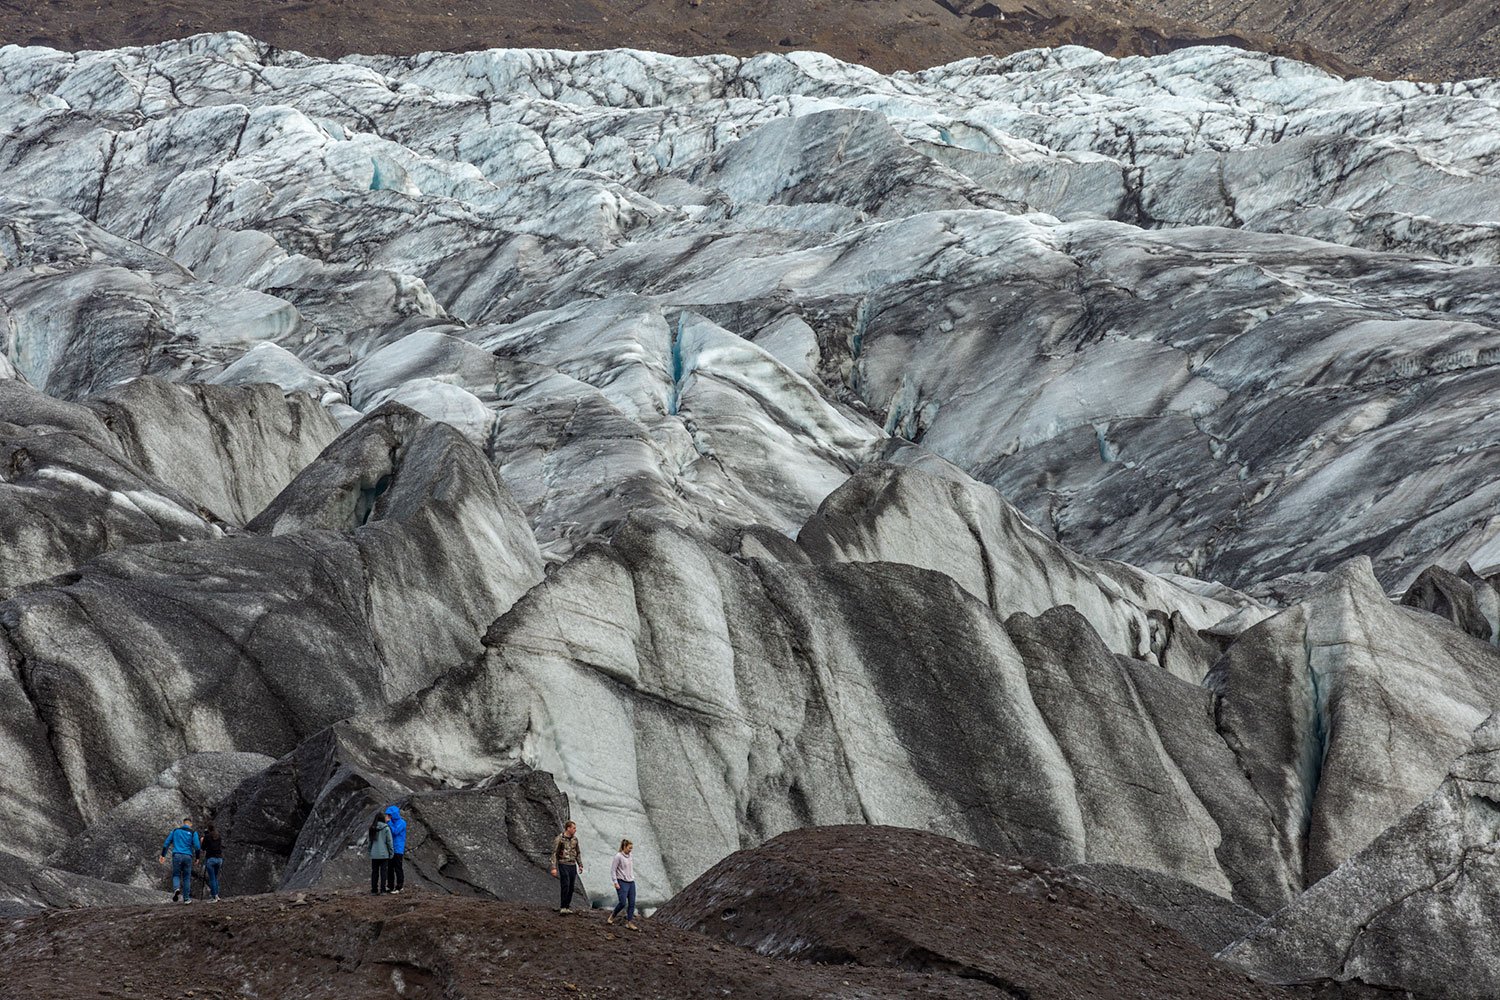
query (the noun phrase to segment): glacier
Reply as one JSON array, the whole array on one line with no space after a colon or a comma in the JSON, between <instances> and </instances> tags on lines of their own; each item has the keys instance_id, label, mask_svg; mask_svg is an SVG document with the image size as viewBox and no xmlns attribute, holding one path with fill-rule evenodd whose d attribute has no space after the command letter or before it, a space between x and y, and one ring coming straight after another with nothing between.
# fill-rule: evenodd
<instances>
[{"instance_id":1,"label":"glacier","mask_svg":"<svg viewBox=\"0 0 1500 1000\"><path fill-rule=\"evenodd\" d=\"M802 824L902 824L1086 869L1122 864L1229 900L1269 922L1224 953L1271 978L1361 978L1373 985L1485 996L1491 981L1431 942L1484 919L1478 904L1453 905L1382 942L1397 958L1339 958L1337 943L1367 932L1356 887L1389 856L1449 857L1489 793L1465 799L1500 702L1500 476L1500 83L1345 80L1288 59L1216 47L1119 60L1070 46L886 76L815 53L680 58L635 51L510 50L325 61L225 33L106 53L0 47L0 746L13 767L0 788L9 893L24 903L137 898L147 876L104 851L200 770L191 801L222 816L258 890L358 877L341 859L352 810L387 797L425 803L433 845L506 821L519 859L565 807L594 846L630 833L648 857L642 897L659 904L728 854ZM503 870L459 878L441 864L419 875L448 890L504 893ZM1390 895L1433 881L1412 861Z\"/></svg>"}]
</instances>

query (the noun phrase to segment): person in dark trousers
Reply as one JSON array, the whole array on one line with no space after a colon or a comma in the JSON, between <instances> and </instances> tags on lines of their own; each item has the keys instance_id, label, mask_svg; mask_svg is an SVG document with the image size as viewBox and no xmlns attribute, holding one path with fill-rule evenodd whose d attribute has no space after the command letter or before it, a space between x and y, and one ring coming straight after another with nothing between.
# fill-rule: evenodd
<instances>
[{"instance_id":1,"label":"person in dark trousers","mask_svg":"<svg viewBox=\"0 0 1500 1000\"><path fill-rule=\"evenodd\" d=\"M391 805L385 810L393 841L393 853L387 865L386 888L388 892L399 893L404 889L404 856L406 847L407 823L401 816L399 806Z\"/></svg>"},{"instance_id":2,"label":"person in dark trousers","mask_svg":"<svg viewBox=\"0 0 1500 1000\"><path fill-rule=\"evenodd\" d=\"M636 887L633 872L633 843L626 838L621 843L619 852L613 858L611 866L611 879L617 893L618 903L606 921L611 925L622 911L626 912L625 928L633 930L640 930L635 922L636 904Z\"/></svg>"},{"instance_id":3,"label":"person in dark trousers","mask_svg":"<svg viewBox=\"0 0 1500 1000\"><path fill-rule=\"evenodd\" d=\"M393 854L393 839L390 827L384 814L377 814L368 831L368 852L371 863L371 894L379 894L385 891L388 863Z\"/></svg>"},{"instance_id":4,"label":"person in dark trousers","mask_svg":"<svg viewBox=\"0 0 1500 1000\"><path fill-rule=\"evenodd\" d=\"M180 826L169 834L164 841L159 858L159 864L166 864L170 852L173 889L172 902L191 903L191 882L194 863L201 850L201 842L193 827L192 818L184 818Z\"/></svg>"},{"instance_id":5,"label":"person in dark trousers","mask_svg":"<svg viewBox=\"0 0 1500 1000\"><path fill-rule=\"evenodd\" d=\"M555 838L551 854L552 864L551 875L560 880L560 914L572 914L571 902L584 868L574 822L568 820L561 835Z\"/></svg>"},{"instance_id":6,"label":"person in dark trousers","mask_svg":"<svg viewBox=\"0 0 1500 1000\"><path fill-rule=\"evenodd\" d=\"M214 823L210 822L206 827L202 837L203 870L208 883L211 902L220 902L219 884L223 858L222 840Z\"/></svg>"}]
</instances>

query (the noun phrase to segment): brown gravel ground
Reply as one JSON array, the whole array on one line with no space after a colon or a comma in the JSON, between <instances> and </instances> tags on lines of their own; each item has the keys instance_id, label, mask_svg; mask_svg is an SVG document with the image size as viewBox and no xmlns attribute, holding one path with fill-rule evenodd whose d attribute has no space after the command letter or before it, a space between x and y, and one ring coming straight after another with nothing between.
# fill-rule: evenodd
<instances>
[{"instance_id":1,"label":"brown gravel ground","mask_svg":"<svg viewBox=\"0 0 1500 1000\"><path fill-rule=\"evenodd\" d=\"M0 924L0 997L4 1000L167 1000L227 1000L248 997L282 1000L437 1000L542 1000L546 998L740 998L750 1000L994 998L993 988L948 977L849 967L813 966L771 959L648 919L637 933L605 924L605 911L586 911L566 918L545 907L430 894L376 897L350 892L275 894L208 903L55 911Z\"/></svg>"},{"instance_id":2,"label":"brown gravel ground","mask_svg":"<svg viewBox=\"0 0 1500 1000\"><path fill-rule=\"evenodd\" d=\"M634 931L606 925L603 909L564 916L545 906L416 892L378 898L350 890L270 894L206 903L55 910L0 922L0 1000L229 1000L240 997L273 1000L543 1000L551 998L802 1000L1091 1000L1347 1000L1368 995L1331 984L1294 990L1262 985L1218 963L1174 932L1064 870L1000 857L929 833L885 827L823 827L794 832L723 861Z\"/></svg>"}]
</instances>

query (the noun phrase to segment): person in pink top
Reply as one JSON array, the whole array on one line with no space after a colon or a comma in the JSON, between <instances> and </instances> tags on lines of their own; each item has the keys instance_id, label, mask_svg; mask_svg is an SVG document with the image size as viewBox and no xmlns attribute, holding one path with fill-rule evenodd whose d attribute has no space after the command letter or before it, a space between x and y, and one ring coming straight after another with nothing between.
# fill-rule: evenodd
<instances>
[{"instance_id":1,"label":"person in pink top","mask_svg":"<svg viewBox=\"0 0 1500 1000\"><path fill-rule=\"evenodd\" d=\"M636 900L636 888L633 871L633 843L627 839L621 841L620 850L614 857L611 866L611 878L618 897L617 904L606 923L613 924L622 910L626 911L626 929L640 930L635 922Z\"/></svg>"}]
</instances>

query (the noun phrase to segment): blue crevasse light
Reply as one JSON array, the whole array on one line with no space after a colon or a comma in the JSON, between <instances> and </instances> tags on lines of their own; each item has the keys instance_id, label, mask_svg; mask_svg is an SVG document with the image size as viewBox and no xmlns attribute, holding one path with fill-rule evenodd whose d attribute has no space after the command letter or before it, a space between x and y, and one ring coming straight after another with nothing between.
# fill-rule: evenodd
<instances>
[{"instance_id":1,"label":"blue crevasse light","mask_svg":"<svg viewBox=\"0 0 1500 1000\"><path fill-rule=\"evenodd\" d=\"M682 381L685 376L681 342L685 323L685 314L679 314L676 326L672 339L670 348L672 388L669 401L668 413L675 416L679 411L681 387Z\"/></svg>"},{"instance_id":2,"label":"blue crevasse light","mask_svg":"<svg viewBox=\"0 0 1500 1000\"><path fill-rule=\"evenodd\" d=\"M1097 443L1101 460L1106 463L1112 463L1118 461L1118 449L1107 437L1110 425L1107 421L1094 425Z\"/></svg>"},{"instance_id":3,"label":"blue crevasse light","mask_svg":"<svg viewBox=\"0 0 1500 1000\"><path fill-rule=\"evenodd\" d=\"M384 177L383 177L379 161L372 157L372 163L373 171L370 183L369 190L374 191L386 190Z\"/></svg>"}]
</instances>

